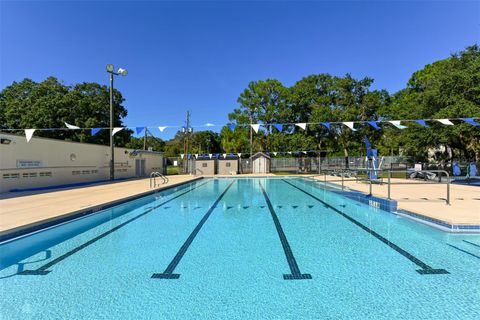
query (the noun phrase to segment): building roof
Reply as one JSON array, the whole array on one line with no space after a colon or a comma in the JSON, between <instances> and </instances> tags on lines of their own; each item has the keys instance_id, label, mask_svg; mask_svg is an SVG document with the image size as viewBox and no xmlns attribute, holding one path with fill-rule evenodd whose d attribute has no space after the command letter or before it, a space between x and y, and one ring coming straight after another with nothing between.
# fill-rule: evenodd
<instances>
[{"instance_id":1,"label":"building roof","mask_svg":"<svg viewBox=\"0 0 480 320\"><path fill-rule=\"evenodd\" d=\"M269 159L270 159L272 158L268 155L262 152L258 152L251 157L253 161L254 160L258 158L263 157Z\"/></svg>"}]
</instances>

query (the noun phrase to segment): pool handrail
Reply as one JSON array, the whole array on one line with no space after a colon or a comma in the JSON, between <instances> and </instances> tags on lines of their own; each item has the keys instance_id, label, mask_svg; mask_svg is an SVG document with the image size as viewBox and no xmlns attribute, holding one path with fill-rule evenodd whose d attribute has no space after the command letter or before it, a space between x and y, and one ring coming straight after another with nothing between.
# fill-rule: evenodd
<instances>
[{"instance_id":1,"label":"pool handrail","mask_svg":"<svg viewBox=\"0 0 480 320\"><path fill-rule=\"evenodd\" d=\"M156 172L151 172L150 177L150 188L152 188L152 181L153 183L153 188L155 188L157 187L156 178L161 178L162 180L162 184L165 184L169 182L168 178L164 175L159 172L158 172L154 171Z\"/></svg>"},{"instance_id":2,"label":"pool handrail","mask_svg":"<svg viewBox=\"0 0 480 320\"><path fill-rule=\"evenodd\" d=\"M356 182L365 182L369 183L369 196L372 196L372 183L378 182L384 184L383 178L375 180L368 178L368 172L373 172L377 173L387 172L387 198L391 200L391 185L410 184L429 184L438 183L442 184L442 174L446 175L446 183L447 187L445 200L447 205L451 205L450 198L450 176L448 172L444 170L420 170L416 171L406 170L377 169L361 168L362 169L357 168L355 169L346 169L324 170L320 171L318 176L323 176L325 185L327 184L327 174L334 175L340 174L341 180L329 180L329 182L341 182L342 190L344 190L344 184L346 173L350 177L354 176ZM392 172L399 173L403 173L407 174L411 172L424 173L439 173L437 182L429 182L425 179L424 183L418 181L414 182L391 182ZM367 178L358 177L358 172L367 172Z\"/></svg>"}]
</instances>

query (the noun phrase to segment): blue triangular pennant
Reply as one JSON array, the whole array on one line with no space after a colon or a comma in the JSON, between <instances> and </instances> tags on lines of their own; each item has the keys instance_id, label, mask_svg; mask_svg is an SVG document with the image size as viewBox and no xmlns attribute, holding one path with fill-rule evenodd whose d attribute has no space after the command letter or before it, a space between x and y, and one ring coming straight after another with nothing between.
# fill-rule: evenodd
<instances>
[{"instance_id":1,"label":"blue triangular pennant","mask_svg":"<svg viewBox=\"0 0 480 320\"><path fill-rule=\"evenodd\" d=\"M380 130L382 129L378 126L376 121L368 121L366 122L376 130Z\"/></svg>"},{"instance_id":2,"label":"blue triangular pennant","mask_svg":"<svg viewBox=\"0 0 480 320\"><path fill-rule=\"evenodd\" d=\"M474 120L474 118L462 118L463 121L471 125L476 126L480 126L480 123L479 123Z\"/></svg>"},{"instance_id":3,"label":"blue triangular pennant","mask_svg":"<svg viewBox=\"0 0 480 320\"><path fill-rule=\"evenodd\" d=\"M92 136L99 132L101 129L102 128L92 128L91 130L91 134Z\"/></svg>"},{"instance_id":4,"label":"blue triangular pennant","mask_svg":"<svg viewBox=\"0 0 480 320\"><path fill-rule=\"evenodd\" d=\"M320 123L328 129L330 129L330 122L322 122Z\"/></svg>"},{"instance_id":5,"label":"blue triangular pennant","mask_svg":"<svg viewBox=\"0 0 480 320\"><path fill-rule=\"evenodd\" d=\"M425 121L426 120L416 120L414 121L424 127L427 127L427 125Z\"/></svg>"},{"instance_id":6,"label":"blue triangular pennant","mask_svg":"<svg viewBox=\"0 0 480 320\"><path fill-rule=\"evenodd\" d=\"M272 126L273 126L280 132L282 132L283 128L283 125L281 124L272 124Z\"/></svg>"},{"instance_id":7,"label":"blue triangular pennant","mask_svg":"<svg viewBox=\"0 0 480 320\"><path fill-rule=\"evenodd\" d=\"M143 132L143 130L146 128L144 127L136 127L136 134L138 135Z\"/></svg>"}]
</instances>

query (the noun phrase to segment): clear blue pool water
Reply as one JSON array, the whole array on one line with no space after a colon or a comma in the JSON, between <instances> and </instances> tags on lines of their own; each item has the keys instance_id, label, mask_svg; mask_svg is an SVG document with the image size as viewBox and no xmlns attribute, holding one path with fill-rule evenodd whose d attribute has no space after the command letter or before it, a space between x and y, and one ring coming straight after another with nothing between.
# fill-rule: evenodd
<instances>
[{"instance_id":1,"label":"clear blue pool water","mask_svg":"<svg viewBox=\"0 0 480 320\"><path fill-rule=\"evenodd\" d=\"M0 248L0 313L2 319L440 319L480 319L480 236L448 234L334 194L305 179L240 179L202 180L139 199L35 234L2 244Z\"/></svg>"}]
</instances>

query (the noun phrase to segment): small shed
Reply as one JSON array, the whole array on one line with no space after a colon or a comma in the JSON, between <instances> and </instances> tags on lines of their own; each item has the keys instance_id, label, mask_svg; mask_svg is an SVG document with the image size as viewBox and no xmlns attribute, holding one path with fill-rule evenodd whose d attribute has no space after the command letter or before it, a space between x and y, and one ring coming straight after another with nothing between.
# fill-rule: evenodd
<instances>
[{"instance_id":1,"label":"small shed","mask_svg":"<svg viewBox=\"0 0 480 320\"><path fill-rule=\"evenodd\" d=\"M218 172L216 173L223 175L234 175L238 173L239 167L239 160L238 156L231 154L229 154L224 157L220 157L218 160Z\"/></svg>"},{"instance_id":2,"label":"small shed","mask_svg":"<svg viewBox=\"0 0 480 320\"><path fill-rule=\"evenodd\" d=\"M266 154L262 152L258 152L251 157L251 161L253 162L253 173L269 173L270 171L270 165L271 157Z\"/></svg>"},{"instance_id":3,"label":"small shed","mask_svg":"<svg viewBox=\"0 0 480 320\"><path fill-rule=\"evenodd\" d=\"M215 159L207 156L198 156L196 160L195 161L195 171L194 169L195 174L208 175L214 175L215 173Z\"/></svg>"}]
</instances>

